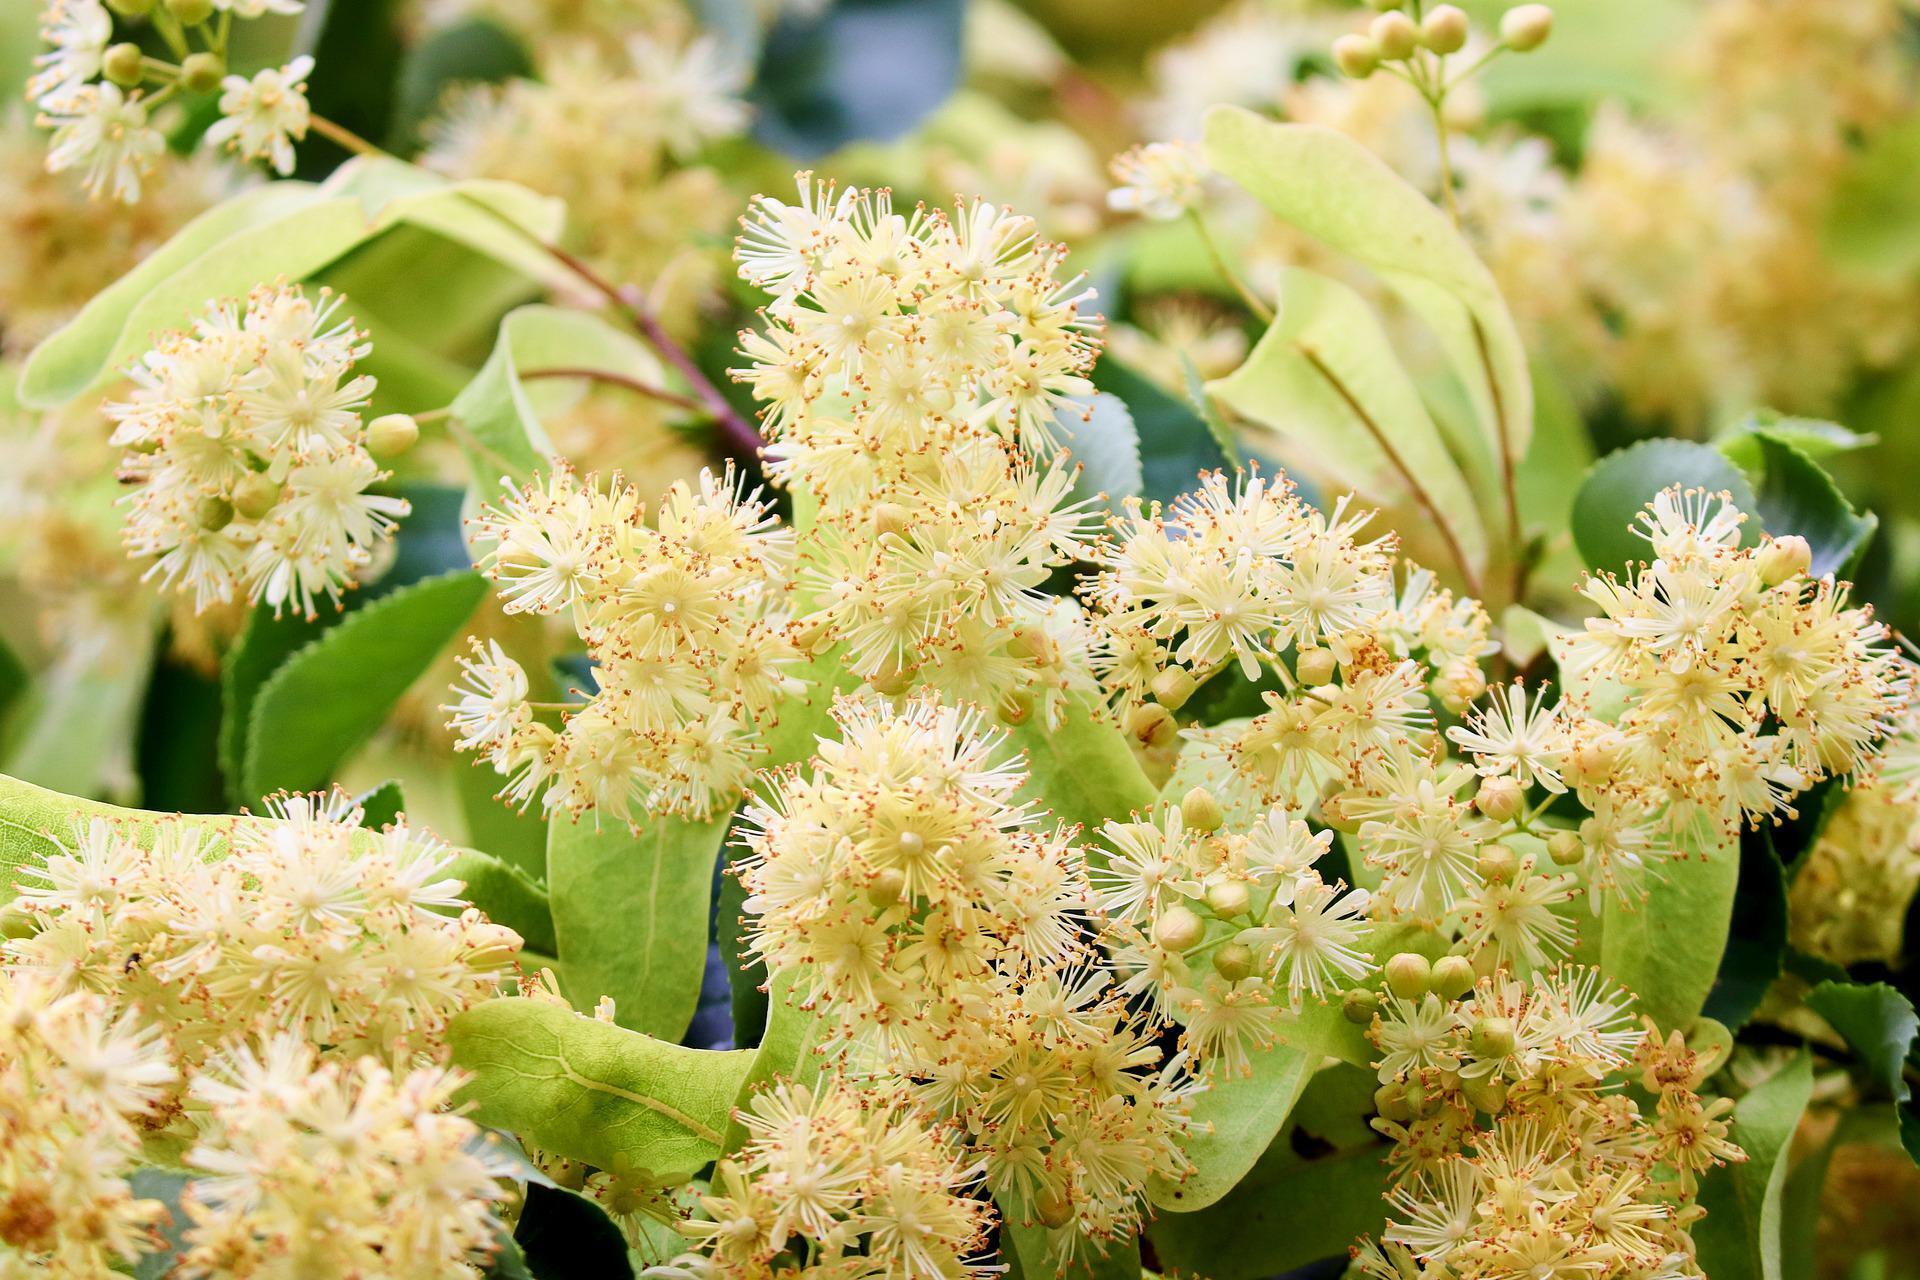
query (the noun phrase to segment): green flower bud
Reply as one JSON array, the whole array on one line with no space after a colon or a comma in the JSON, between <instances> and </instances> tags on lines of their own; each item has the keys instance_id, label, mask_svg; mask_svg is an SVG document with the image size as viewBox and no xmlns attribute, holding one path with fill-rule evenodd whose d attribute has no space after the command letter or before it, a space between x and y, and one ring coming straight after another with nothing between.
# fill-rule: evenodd
<instances>
[{"instance_id":1,"label":"green flower bud","mask_svg":"<svg viewBox=\"0 0 1920 1280\"><path fill-rule=\"evenodd\" d=\"M1382 59L1388 61L1401 61L1407 59L1420 47L1420 30L1407 14L1396 11L1382 13L1371 21L1368 33L1378 48Z\"/></svg>"},{"instance_id":2,"label":"green flower bud","mask_svg":"<svg viewBox=\"0 0 1920 1280\"><path fill-rule=\"evenodd\" d=\"M169 14L183 26L190 27L197 26L209 20L214 12L214 0L165 0L165 6Z\"/></svg>"},{"instance_id":3,"label":"green flower bud","mask_svg":"<svg viewBox=\"0 0 1920 1280\"><path fill-rule=\"evenodd\" d=\"M1511 848L1503 844L1494 843L1483 846L1476 863L1476 870L1485 881L1496 884L1510 884L1518 875L1520 864L1519 858Z\"/></svg>"},{"instance_id":4,"label":"green flower bud","mask_svg":"<svg viewBox=\"0 0 1920 1280\"><path fill-rule=\"evenodd\" d=\"M1364 988L1354 988L1347 991L1342 998L1341 1006L1343 1015L1347 1020L1358 1025L1369 1025L1381 1004L1377 992Z\"/></svg>"},{"instance_id":5,"label":"green flower bud","mask_svg":"<svg viewBox=\"0 0 1920 1280\"><path fill-rule=\"evenodd\" d=\"M1545 4L1525 4L1508 11L1502 18L1500 25L1501 38L1508 47L1517 52L1530 52L1545 43L1552 31L1554 12Z\"/></svg>"},{"instance_id":6,"label":"green flower bud","mask_svg":"<svg viewBox=\"0 0 1920 1280\"><path fill-rule=\"evenodd\" d=\"M1763 583L1770 588L1794 577L1808 573L1811 567L1811 546L1804 537L1788 534L1768 540L1756 556L1756 565Z\"/></svg>"},{"instance_id":7,"label":"green flower bud","mask_svg":"<svg viewBox=\"0 0 1920 1280\"><path fill-rule=\"evenodd\" d=\"M263 518L280 502L282 492L281 486L269 478L265 473L255 472L249 474L236 484L232 496L233 509L241 516L254 520Z\"/></svg>"},{"instance_id":8,"label":"green flower bud","mask_svg":"<svg viewBox=\"0 0 1920 1280\"><path fill-rule=\"evenodd\" d=\"M1173 952L1184 952L1198 943L1204 935L1206 925L1197 914L1183 905L1175 905L1163 913L1154 928L1154 938L1159 945Z\"/></svg>"},{"instance_id":9,"label":"green flower bud","mask_svg":"<svg viewBox=\"0 0 1920 1280\"><path fill-rule=\"evenodd\" d=\"M226 64L222 58L210 52L199 52L188 56L181 65L181 82L188 91L198 94L210 94L219 88L226 73Z\"/></svg>"},{"instance_id":10,"label":"green flower bud","mask_svg":"<svg viewBox=\"0 0 1920 1280\"><path fill-rule=\"evenodd\" d=\"M420 433L416 420L408 414L388 414L375 419L368 425L365 442L370 453L378 460L389 461L406 453L418 441Z\"/></svg>"},{"instance_id":11,"label":"green flower bud","mask_svg":"<svg viewBox=\"0 0 1920 1280\"><path fill-rule=\"evenodd\" d=\"M1171 667L1157 675L1151 683L1151 690L1156 700L1169 711L1175 711L1185 704L1197 687L1197 682L1184 667Z\"/></svg>"},{"instance_id":12,"label":"green flower bud","mask_svg":"<svg viewBox=\"0 0 1920 1280\"><path fill-rule=\"evenodd\" d=\"M1505 1017L1495 1016L1484 1016L1474 1021L1469 1038L1469 1046L1475 1057L1485 1060L1493 1060L1503 1058L1513 1053L1517 1045L1517 1036L1512 1022Z\"/></svg>"},{"instance_id":13,"label":"green flower bud","mask_svg":"<svg viewBox=\"0 0 1920 1280\"><path fill-rule=\"evenodd\" d=\"M906 884L906 874L897 868L886 868L877 873L866 887L866 895L870 903L877 908L885 908L898 902L904 892Z\"/></svg>"},{"instance_id":14,"label":"green flower bud","mask_svg":"<svg viewBox=\"0 0 1920 1280\"><path fill-rule=\"evenodd\" d=\"M1407 1089L1399 1083L1389 1083L1381 1086L1374 1092L1374 1103L1377 1114L1390 1121L1404 1123L1413 1119L1413 1112L1407 1101Z\"/></svg>"},{"instance_id":15,"label":"green flower bud","mask_svg":"<svg viewBox=\"0 0 1920 1280\"><path fill-rule=\"evenodd\" d=\"M1578 833L1571 831L1561 830L1553 833L1546 842L1549 855L1556 864L1563 867L1576 865L1583 861L1585 856L1585 844Z\"/></svg>"},{"instance_id":16,"label":"green flower bud","mask_svg":"<svg viewBox=\"0 0 1920 1280\"><path fill-rule=\"evenodd\" d=\"M1432 967L1432 985L1434 992L1446 1000L1457 1000L1473 989L1477 977L1471 962L1466 956L1450 955L1435 961Z\"/></svg>"},{"instance_id":17,"label":"green flower bud","mask_svg":"<svg viewBox=\"0 0 1920 1280\"><path fill-rule=\"evenodd\" d=\"M1505 1109L1508 1097L1508 1087L1504 1082L1485 1078L1468 1078L1461 1081L1461 1092L1476 1109L1489 1115L1496 1115Z\"/></svg>"},{"instance_id":18,"label":"green flower bud","mask_svg":"<svg viewBox=\"0 0 1920 1280\"><path fill-rule=\"evenodd\" d=\"M232 522L235 514L235 507L228 500L214 495L208 495L197 502L195 509L196 520L202 528L210 532L216 532L225 528Z\"/></svg>"},{"instance_id":19,"label":"green flower bud","mask_svg":"<svg viewBox=\"0 0 1920 1280\"><path fill-rule=\"evenodd\" d=\"M1418 1000L1432 989L1432 966L1424 956L1410 952L1402 952L1391 957L1384 968L1385 979L1388 989L1397 997L1408 1000Z\"/></svg>"},{"instance_id":20,"label":"green flower bud","mask_svg":"<svg viewBox=\"0 0 1920 1280\"><path fill-rule=\"evenodd\" d=\"M1332 47L1332 54L1335 64L1344 75L1354 79L1367 79L1378 69L1381 58L1380 48L1370 37L1358 34L1347 34L1335 40Z\"/></svg>"},{"instance_id":21,"label":"green flower bud","mask_svg":"<svg viewBox=\"0 0 1920 1280\"><path fill-rule=\"evenodd\" d=\"M1161 704L1149 703L1135 708L1128 714L1128 731L1145 746L1169 746L1178 734L1178 726L1171 712Z\"/></svg>"},{"instance_id":22,"label":"green flower bud","mask_svg":"<svg viewBox=\"0 0 1920 1280\"><path fill-rule=\"evenodd\" d=\"M1482 779L1474 798L1475 807L1487 817L1499 822L1505 822L1519 814L1525 802L1524 788L1515 779L1505 776Z\"/></svg>"},{"instance_id":23,"label":"green flower bud","mask_svg":"<svg viewBox=\"0 0 1920 1280\"><path fill-rule=\"evenodd\" d=\"M1181 811L1184 824L1187 828L1210 834L1219 830L1225 821L1225 814L1219 802L1206 787L1196 786L1186 793L1181 802Z\"/></svg>"},{"instance_id":24,"label":"green flower bud","mask_svg":"<svg viewBox=\"0 0 1920 1280\"><path fill-rule=\"evenodd\" d=\"M1471 25L1466 13L1455 5L1443 4L1428 12L1421 25L1421 42L1435 54L1446 55L1457 52L1465 46Z\"/></svg>"},{"instance_id":25,"label":"green flower bud","mask_svg":"<svg viewBox=\"0 0 1920 1280\"><path fill-rule=\"evenodd\" d=\"M1337 671L1338 665L1336 657L1329 649L1318 648L1303 651L1297 655L1295 663L1295 674L1300 681L1309 686L1317 686L1330 683Z\"/></svg>"},{"instance_id":26,"label":"green flower bud","mask_svg":"<svg viewBox=\"0 0 1920 1280\"><path fill-rule=\"evenodd\" d=\"M1245 881L1235 878L1223 877L1208 885L1206 891L1206 901L1215 914L1223 920L1237 918L1246 914L1251 909L1251 890Z\"/></svg>"},{"instance_id":27,"label":"green flower bud","mask_svg":"<svg viewBox=\"0 0 1920 1280\"><path fill-rule=\"evenodd\" d=\"M1246 978L1253 970L1255 957L1253 951L1242 943L1234 942L1222 946L1214 955L1213 964L1217 973L1227 981L1236 983Z\"/></svg>"},{"instance_id":28,"label":"green flower bud","mask_svg":"<svg viewBox=\"0 0 1920 1280\"><path fill-rule=\"evenodd\" d=\"M102 60L102 71L106 79L119 86L129 88L139 85L144 77L143 54L138 45L130 42L124 42L113 45L105 51Z\"/></svg>"}]
</instances>

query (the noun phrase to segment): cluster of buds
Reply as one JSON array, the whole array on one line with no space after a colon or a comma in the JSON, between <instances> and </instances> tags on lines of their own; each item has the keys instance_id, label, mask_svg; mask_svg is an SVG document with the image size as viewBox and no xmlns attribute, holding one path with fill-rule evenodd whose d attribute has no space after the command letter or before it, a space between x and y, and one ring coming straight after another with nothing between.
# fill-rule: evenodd
<instances>
[{"instance_id":1,"label":"cluster of buds","mask_svg":"<svg viewBox=\"0 0 1920 1280\"><path fill-rule=\"evenodd\" d=\"M1407 64L1404 74L1424 88L1427 80L1438 93L1450 87L1440 70L1439 61L1466 48L1473 34L1467 12L1451 3L1423 8L1422 0L1368 0L1376 14L1365 33L1350 33L1335 40L1332 51L1335 63L1344 74L1355 79L1369 78L1385 64ZM1546 4L1529 3L1508 10L1500 20L1498 41L1485 57L1504 51L1526 53L1541 47L1552 32L1553 12Z\"/></svg>"},{"instance_id":2,"label":"cluster of buds","mask_svg":"<svg viewBox=\"0 0 1920 1280\"><path fill-rule=\"evenodd\" d=\"M313 122L304 83L314 67L311 57L300 56L284 66L260 69L250 76L230 74L234 19L302 12L304 0L107 0L46 0L41 21L41 38L50 48L36 59L39 69L27 89L40 108L39 124L54 131L47 162L50 171L82 170L89 190L131 203L140 198L142 179L166 148L163 132L154 125L155 112L172 101L214 100L220 116L205 133L207 145L231 149L248 160L263 159L284 176L294 170L294 143L305 138ZM117 17L127 24L149 24L161 57L134 39L115 40Z\"/></svg>"}]
</instances>

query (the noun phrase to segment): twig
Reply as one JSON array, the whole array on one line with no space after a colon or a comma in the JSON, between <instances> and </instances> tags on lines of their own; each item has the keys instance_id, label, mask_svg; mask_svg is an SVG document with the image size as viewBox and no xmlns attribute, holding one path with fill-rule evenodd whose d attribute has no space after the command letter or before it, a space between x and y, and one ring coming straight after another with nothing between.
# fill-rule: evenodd
<instances>
[{"instance_id":1,"label":"twig","mask_svg":"<svg viewBox=\"0 0 1920 1280\"><path fill-rule=\"evenodd\" d=\"M365 156L395 158L389 152L348 129L318 114L310 115L309 123L311 131L335 143L348 151Z\"/></svg>"},{"instance_id":2,"label":"twig","mask_svg":"<svg viewBox=\"0 0 1920 1280\"><path fill-rule=\"evenodd\" d=\"M667 390L649 383L608 370L583 367L555 367L520 371L519 376L522 380L575 378L602 382L623 387L641 395L696 412L704 411L705 406L697 400Z\"/></svg>"},{"instance_id":3,"label":"twig","mask_svg":"<svg viewBox=\"0 0 1920 1280\"><path fill-rule=\"evenodd\" d=\"M1189 216L1216 271L1239 295L1245 303L1264 324L1271 324L1275 317L1272 308L1266 305L1235 273L1225 259L1198 209L1188 209Z\"/></svg>"}]
</instances>

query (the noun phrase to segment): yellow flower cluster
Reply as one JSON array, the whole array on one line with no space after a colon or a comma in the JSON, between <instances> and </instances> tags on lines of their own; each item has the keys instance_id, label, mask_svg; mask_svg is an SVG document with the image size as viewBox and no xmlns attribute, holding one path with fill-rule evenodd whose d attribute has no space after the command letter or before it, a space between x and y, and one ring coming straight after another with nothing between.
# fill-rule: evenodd
<instances>
[{"instance_id":1,"label":"yellow flower cluster","mask_svg":"<svg viewBox=\"0 0 1920 1280\"><path fill-rule=\"evenodd\" d=\"M563 467L486 512L476 521L479 536L491 544L481 563L497 583L507 613L566 614L591 655L597 691L571 708L558 731L535 716L525 671L495 644L462 663L467 679L450 711L461 749L480 752L508 782L504 796L523 807L538 796L545 811L578 816L590 809L627 820L637 807L703 816L736 802L762 749L757 740L782 699L805 690L790 668L804 657L785 612L795 538L730 468L719 478L703 470L698 487L679 481L666 493L652 526L635 491L616 474L603 491L594 475L581 479Z\"/></svg>"},{"instance_id":2,"label":"yellow flower cluster","mask_svg":"<svg viewBox=\"0 0 1920 1280\"><path fill-rule=\"evenodd\" d=\"M1378 1243L1366 1239L1355 1251L1355 1268L1373 1280L1482 1280L1523 1275L1698 1278L1688 1227L1703 1213L1695 1202L1701 1175L1714 1165L1746 1158L1728 1137L1729 1098L1705 1102L1697 1091L1716 1062L1702 1059L1675 1036L1665 1042L1631 1025L1627 993L1607 986L1595 970L1565 966L1523 981L1503 971L1474 981L1472 967L1457 955L1429 967L1417 956L1401 955L1388 964L1386 999L1369 1032L1380 1053L1376 1128L1394 1140L1390 1220ZM1649 1115L1618 1085L1634 1065L1657 1102Z\"/></svg>"}]
</instances>

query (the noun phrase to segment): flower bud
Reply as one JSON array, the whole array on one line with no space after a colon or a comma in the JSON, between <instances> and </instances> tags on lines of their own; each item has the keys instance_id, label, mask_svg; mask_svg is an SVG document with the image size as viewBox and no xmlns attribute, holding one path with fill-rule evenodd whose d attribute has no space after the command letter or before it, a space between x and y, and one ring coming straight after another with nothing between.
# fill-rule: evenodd
<instances>
[{"instance_id":1,"label":"flower bud","mask_svg":"<svg viewBox=\"0 0 1920 1280\"><path fill-rule=\"evenodd\" d=\"M1374 1106L1379 1115L1385 1119L1399 1123L1404 1123L1413 1119L1413 1112L1407 1101L1407 1090L1401 1083L1393 1082L1381 1086L1374 1092Z\"/></svg>"},{"instance_id":2,"label":"flower bud","mask_svg":"<svg viewBox=\"0 0 1920 1280\"><path fill-rule=\"evenodd\" d=\"M1154 926L1154 938L1159 945L1173 952L1184 952L1199 942L1205 933L1205 924L1197 914L1183 905L1175 905L1163 913Z\"/></svg>"},{"instance_id":3,"label":"flower bud","mask_svg":"<svg viewBox=\"0 0 1920 1280\"><path fill-rule=\"evenodd\" d=\"M1344 834L1355 834L1363 823L1351 812L1352 806L1342 792L1335 792L1322 798L1319 805L1321 820L1327 826Z\"/></svg>"},{"instance_id":4,"label":"flower bud","mask_svg":"<svg viewBox=\"0 0 1920 1280\"><path fill-rule=\"evenodd\" d=\"M1501 822L1511 819L1520 812L1525 800L1524 789L1518 781L1510 777L1501 776L1483 779L1478 787L1474 800L1475 807L1488 818Z\"/></svg>"},{"instance_id":5,"label":"flower bud","mask_svg":"<svg viewBox=\"0 0 1920 1280\"><path fill-rule=\"evenodd\" d=\"M281 496L281 486L264 473L253 471L235 485L231 499L234 510L246 519L257 520L263 518L279 503Z\"/></svg>"},{"instance_id":6,"label":"flower bud","mask_svg":"<svg viewBox=\"0 0 1920 1280\"><path fill-rule=\"evenodd\" d=\"M1460 1086L1462 1095L1478 1110L1489 1115L1496 1115L1505 1109L1508 1098L1508 1086L1502 1081L1476 1077L1463 1079Z\"/></svg>"},{"instance_id":7,"label":"flower bud","mask_svg":"<svg viewBox=\"0 0 1920 1280\"><path fill-rule=\"evenodd\" d=\"M206 22L214 12L214 0L164 0L167 12L183 26L192 27Z\"/></svg>"},{"instance_id":8,"label":"flower bud","mask_svg":"<svg viewBox=\"0 0 1920 1280\"><path fill-rule=\"evenodd\" d=\"M1578 784L1599 785L1611 780L1616 762L1617 752L1612 736L1601 734L1583 734L1576 740L1566 756L1565 773L1569 775L1568 781Z\"/></svg>"},{"instance_id":9,"label":"flower bud","mask_svg":"<svg viewBox=\"0 0 1920 1280\"><path fill-rule=\"evenodd\" d=\"M1434 992L1446 1000L1457 1000L1473 989L1477 976L1469 959L1460 955L1448 955L1434 962L1432 968L1432 985Z\"/></svg>"},{"instance_id":10,"label":"flower bud","mask_svg":"<svg viewBox=\"0 0 1920 1280\"><path fill-rule=\"evenodd\" d=\"M1233 942L1221 947L1214 955L1213 964L1217 973L1228 982L1237 983L1251 974L1254 964L1254 952L1244 944Z\"/></svg>"},{"instance_id":11,"label":"flower bud","mask_svg":"<svg viewBox=\"0 0 1920 1280\"><path fill-rule=\"evenodd\" d=\"M1565 867L1577 865L1585 859L1585 844L1577 832L1562 830L1553 833L1546 842L1549 855L1556 865Z\"/></svg>"},{"instance_id":12,"label":"flower bud","mask_svg":"<svg viewBox=\"0 0 1920 1280\"><path fill-rule=\"evenodd\" d=\"M1421 25L1421 42L1435 54L1446 55L1457 52L1465 46L1470 28L1468 16L1462 9L1450 4L1443 4L1428 12Z\"/></svg>"},{"instance_id":13,"label":"flower bud","mask_svg":"<svg viewBox=\"0 0 1920 1280\"><path fill-rule=\"evenodd\" d=\"M1494 843L1483 846L1476 861L1476 869L1483 880L1495 884L1511 884L1518 874L1520 863L1515 851L1505 844Z\"/></svg>"},{"instance_id":14,"label":"flower bud","mask_svg":"<svg viewBox=\"0 0 1920 1280\"><path fill-rule=\"evenodd\" d=\"M876 536L895 535L902 535L909 529L911 514L904 505L893 502L881 502L874 507L872 514L872 523Z\"/></svg>"},{"instance_id":15,"label":"flower bud","mask_svg":"<svg viewBox=\"0 0 1920 1280\"><path fill-rule=\"evenodd\" d=\"M231 524L235 514L235 509L232 503L215 495L207 495L198 500L195 507L196 522L204 529L210 532L218 532Z\"/></svg>"},{"instance_id":16,"label":"flower bud","mask_svg":"<svg viewBox=\"0 0 1920 1280\"><path fill-rule=\"evenodd\" d=\"M877 873L866 887L866 895L870 903L877 908L885 908L898 902L904 892L906 884L906 874L897 868L885 868Z\"/></svg>"},{"instance_id":17,"label":"flower bud","mask_svg":"<svg viewBox=\"0 0 1920 1280\"><path fill-rule=\"evenodd\" d=\"M1245 915L1251 908L1251 889L1245 881L1237 878L1222 877L1209 884L1206 889L1206 900L1211 910L1221 919L1232 919Z\"/></svg>"},{"instance_id":18,"label":"flower bud","mask_svg":"<svg viewBox=\"0 0 1920 1280\"><path fill-rule=\"evenodd\" d=\"M224 60L219 56L210 52L198 52L188 56L181 64L181 83L188 91L198 94L210 94L219 88L227 70Z\"/></svg>"},{"instance_id":19,"label":"flower bud","mask_svg":"<svg viewBox=\"0 0 1920 1280\"><path fill-rule=\"evenodd\" d=\"M1499 1016L1484 1016L1474 1020L1469 1037L1469 1047L1474 1056L1483 1060L1500 1059L1513 1053L1517 1045L1517 1038L1513 1024L1509 1019Z\"/></svg>"},{"instance_id":20,"label":"flower bud","mask_svg":"<svg viewBox=\"0 0 1920 1280\"><path fill-rule=\"evenodd\" d=\"M1206 787L1196 786L1186 793L1181 802L1181 811L1184 825L1188 828L1209 834L1219 830L1225 821L1224 812L1219 802Z\"/></svg>"},{"instance_id":21,"label":"flower bud","mask_svg":"<svg viewBox=\"0 0 1920 1280\"><path fill-rule=\"evenodd\" d=\"M368 425L365 442L369 451L377 460L386 461L399 457L413 447L418 440L420 432L416 421L411 415L395 413L378 417Z\"/></svg>"},{"instance_id":22,"label":"flower bud","mask_svg":"<svg viewBox=\"0 0 1920 1280\"><path fill-rule=\"evenodd\" d=\"M1456 715L1463 713L1487 688L1485 674L1476 663L1466 659L1456 659L1447 663L1433 680L1431 688L1447 710Z\"/></svg>"},{"instance_id":23,"label":"flower bud","mask_svg":"<svg viewBox=\"0 0 1920 1280\"><path fill-rule=\"evenodd\" d=\"M1350 1022L1360 1025L1366 1025L1370 1023L1378 1010L1380 1003L1377 993L1368 988L1352 988L1343 995L1341 1005L1343 1016Z\"/></svg>"},{"instance_id":24,"label":"flower bud","mask_svg":"<svg viewBox=\"0 0 1920 1280\"><path fill-rule=\"evenodd\" d=\"M881 695L891 697L905 692L911 685L915 672L915 667L890 664L867 680L868 685Z\"/></svg>"},{"instance_id":25,"label":"flower bud","mask_svg":"<svg viewBox=\"0 0 1920 1280\"><path fill-rule=\"evenodd\" d=\"M1023 627L1015 630L1008 644L1009 653L1016 658L1042 666L1056 665L1061 657L1059 646L1045 631L1035 627Z\"/></svg>"},{"instance_id":26,"label":"flower bud","mask_svg":"<svg viewBox=\"0 0 1920 1280\"><path fill-rule=\"evenodd\" d=\"M1811 567L1811 546L1804 537L1790 534L1771 539L1761 549L1756 558L1756 565L1762 582L1770 588L1794 577L1808 573Z\"/></svg>"},{"instance_id":27,"label":"flower bud","mask_svg":"<svg viewBox=\"0 0 1920 1280\"><path fill-rule=\"evenodd\" d=\"M1311 686L1326 685L1332 680L1337 670L1337 659L1330 649L1317 648L1299 652L1295 662L1295 674L1302 683Z\"/></svg>"},{"instance_id":28,"label":"flower bud","mask_svg":"<svg viewBox=\"0 0 1920 1280\"><path fill-rule=\"evenodd\" d=\"M1058 1230L1073 1220L1074 1215L1072 1201L1062 1191L1044 1190L1034 1198L1035 1215L1041 1225L1053 1230Z\"/></svg>"},{"instance_id":29,"label":"flower bud","mask_svg":"<svg viewBox=\"0 0 1920 1280\"><path fill-rule=\"evenodd\" d=\"M1170 711L1177 710L1188 701L1198 684L1185 668L1171 667L1157 674L1151 684L1151 691L1158 702Z\"/></svg>"},{"instance_id":30,"label":"flower bud","mask_svg":"<svg viewBox=\"0 0 1920 1280\"><path fill-rule=\"evenodd\" d=\"M106 80L122 87L133 87L139 85L144 77L143 56L139 45L129 42L114 44L103 53L101 67Z\"/></svg>"},{"instance_id":31,"label":"flower bud","mask_svg":"<svg viewBox=\"0 0 1920 1280\"><path fill-rule=\"evenodd\" d=\"M1001 698L996 707L996 712L1001 721L1010 726L1018 726L1024 724L1032 717L1034 706L1032 695L1028 691L1015 689L1010 691Z\"/></svg>"},{"instance_id":32,"label":"flower bud","mask_svg":"<svg viewBox=\"0 0 1920 1280\"><path fill-rule=\"evenodd\" d=\"M1417 953L1403 952L1391 957L1384 969L1387 988L1398 998L1415 1001L1430 992L1432 981L1432 967L1429 961Z\"/></svg>"},{"instance_id":33,"label":"flower bud","mask_svg":"<svg viewBox=\"0 0 1920 1280\"><path fill-rule=\"evenodd\" d=\"M1137 706L1129 713L1127 723L1128 731L1145 746L1164 746L1170 744L1178 734L1178 727L1173 715L1166 707L1153 703Z\"/></svg>"},{"instance_id":34,"label":"flower bud","mask_svg":"<svg viewBox=\"0 0 1920 1280\"><path fill-rule=\"evenodd\" d=\"M1391 11L1379 15L1370 22L1368 33L1378 48L1380 57L1387 61L1401 61L1411 56L1419 46L1420 38L1419 29L1410 17L1403 12Z\"/></svg>"},{"instance_id":35,"label":"flower bud","mask_svg":"<svg viewBox=\"0 0 1920 1280\"><path fill-rule=\"evenodd\" d=\"M108 7L116 13L130 19L145 18L154 8L155 0L107 0Z\"/></svg>"},{"instance_id":36,"label":"flower bud","mask_svg":"<svg viewBox=\"0 0 1920 1280\"><path fill-rule=\"evenodd\" d=\"M1374 40L1367 36L1358 34L1346 34L1335 40L1332 47L1332 55L1336 65L1343 74L1354 79L1367 79L1378 69L1381 58L1381 50Z\"/></svg>"},{"instance_id":37,"label":"flower bud","mask_svg":"<svg viewBox=\"0 0 1920 1280\"><path fill-rule=\"evenodd\" d=\"M1523 4L1505 13L1500 24L1500 33L1503 42L1514 51L1523 53L1531 51L1545 43L1552 31L1554 12L1545 4Z\"/></svg>"}]
</instances>

